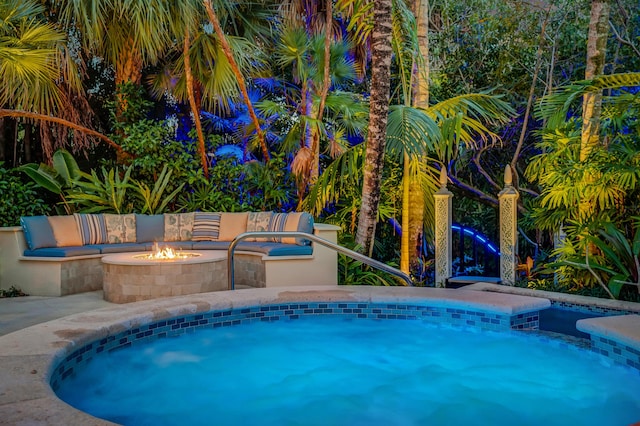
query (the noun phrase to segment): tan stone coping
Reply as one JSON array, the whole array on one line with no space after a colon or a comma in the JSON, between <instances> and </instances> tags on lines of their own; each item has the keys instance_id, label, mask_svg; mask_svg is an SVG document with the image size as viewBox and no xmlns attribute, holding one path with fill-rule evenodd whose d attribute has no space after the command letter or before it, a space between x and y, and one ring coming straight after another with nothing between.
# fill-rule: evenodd
<instances>
[{"instance_id":1,"label":"tan stone coping","mask_svg":"<svg viewBox=\"0 0 640 426\"><path fill-rule=\"evenodd\" d=\"M494 292L527 296L544 298L558 302L564 302L577 305L592 306L605 309L610 309L634 312L640 313L640 303L629 302L609 299L605 299L585 296L524 288L497 284L486 282L480 282L463 287L466 290L473 290L487 292Z\"/></svg>"},{"instance_id":2,"label":"tan stone coping","mask_svg":"<svg viewBox=\"0 0 640 426\"><path fill-rule=\"evenodd\" d=\"M483 292L494 292L539 297L559 302L564 302L577 305L598 307L598 308L619 310L640 313L640 303L590 297L530 289L485 283L477 283L464 288L468 290L475 290ZM600 337L604 337L626 345L640 351L640 315L632 314L628 315L618 315L578 320L575 327L583 332Z\"/></svg>"},{"instance_id":3,"label":"tan stone coping","mask_svg":"<svg viewBox=\"0 0 640 426\"><path fill-rule=\"evenodd\" d=\"M579 330L592 335L609 339L626 345L640 351L640 315L620 315L616 316L602 317L578 320L575 327Z\"/></svg>"},{"instance_id":4,"label":"tan stone coping","mask_svg":"<svg viewBox=\"0 0 640 426\"><path fill-rule=\"evenodd\" d=\"M68 354L88 343L125 330L165 319L205 312L261 305L300 302L320 302L407 303L438 307L451 307L507 315L515 315L544 309L550 307L550 302L544 299L505 294L450 289L391 287L340 286L294 287L252 289L196 294L171 298L157 299L110 307L73 315L20 330L0 337L0 424L77 425L101 425L112 424L74 409L56 397L49 384L51 370Z\"/></svg>"}]
</instances>

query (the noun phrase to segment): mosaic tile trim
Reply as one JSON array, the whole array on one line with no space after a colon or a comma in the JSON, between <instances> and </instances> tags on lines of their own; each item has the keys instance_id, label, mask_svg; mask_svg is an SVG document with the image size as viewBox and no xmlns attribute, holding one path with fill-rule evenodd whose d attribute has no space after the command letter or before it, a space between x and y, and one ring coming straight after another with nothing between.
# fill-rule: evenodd
<instances>
[{"instance_id":1,"label":"mosaic tile trim","mask_svg":"<svg viewBox=\"0 0 640 426\"><path fill-rule=\"evenodd\" d=\"M96 355L105 351L109 352L128 347L136 343L191 333L201 328L214 328L238 325L259 321L268 322L294 320L302 316L319 315L328 315L355 318L387 320L418 320L441 324L476 327L486 330L500 331L519 330L537 330L539 325L539 315L537 311L513 316L449 308L413 305L395 304L343 303L338 302L326 303L314 302L258 306L219 311L215 311L164 320L128 330L90 343L68 354L52 371L50 383L54 391L58 389L61 381L74 374L75 369L82 366Z\"/></svg>"},{"instance_id":2,"label":"mosaic tile trim","mask_svg":"<svg viewBox=\"0 0 640 426\"><path fill-rule=\"evenodd\" d=\"M637 370L640 374L640 351L621 343L602 337L592 336L591 345L593 351L609 358L618 363Z\"/></svg>"},{"instance_id":3,"label":"mosaic tile trim","mask_svg":"<svg viewBox=\"0 0 640 426\"><path fill-rule=\"evenodd\" d=\"M621 315L636 314L640 314L638 311L624 310L612 308L608 308L589 305L583 304L571 303L563 301L558 301L550 300L552 308L555 308L564 310L568 310L576 312L606 316Z\"/></svg>"}]
</instances>

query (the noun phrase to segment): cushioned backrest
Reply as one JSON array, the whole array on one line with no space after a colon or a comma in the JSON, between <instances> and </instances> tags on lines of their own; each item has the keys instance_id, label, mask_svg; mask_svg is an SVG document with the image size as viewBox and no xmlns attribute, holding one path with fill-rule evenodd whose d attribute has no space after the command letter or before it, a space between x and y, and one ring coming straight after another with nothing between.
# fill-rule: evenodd
<instances>
[{"instance_id":1,"label":"cushioned backrest","mask_svg":"<svg viewBox=\"0 0 640 426\"><path fill-rule=\"evenodd\" d=\"M159 242L164 241L164 215L161 214L157 215L148 215L136 214L136 240L138 243L145 242Z\"/></svg>"},{"instance_id":2,"label":"cushioned backrest","mask_svg":"<svg viewBox=\"0 0 640 426\"><path fill-rule=\"evenodd\" d=\"M250 212L248 215L246 232L255 232L268 231L272 216L274 212ZM249 238L245 241L269 241L269 238Z\"/></svg>"},{"instance_id":3,"label":"cushioned backrest","mask_svg":"<svg viewBox=\"0 0 640 426\"><path fill-rule=\"evenodd\" d=\"M166 213L164 216L164 241L190 241L192 238L194 219L194 213L184 213L172 214Z\"/></svg>"},{"instance_id":4,"label":"cushioned backrest","mask_svg":"<svg viewBox=\"0 0 640 426\"><path fill-rule=\"evenodd\" d=\"M238 235L247 231L248 212L222 212L220 215L220 231L218 241L231 241Z\"/></svg>"},{"instance_id":5,"label":"cushioned backrest","mask_svg":"<svg viewBox=\"0 0 640 426\"><path fill-rule=\"evenodd\" d=\"M284 231L289 232L295 231L313 234L313 218L309 213L303 212L293 212L291 213L275 213L272 215L268 230L275 232L280 232ZM274 237L270 240L274 242L280 242L290 244L307 245L311 244L309 240L303 238L283 237Z\"/></svg>"},{"instance_id":6,"label":"cushioned backrest","mask_svg":"<svg viewBox=\"0 0 640 426\"><path fill-rule=\"evenodd\" d=\"M34 250L39 248L56 247L56 241L50 224L49 223L47 216L28 216L19 218L22 227L27 245L30 250Z\"/></svg>"},{"instance_id":7,"label":"cushioned backrest","mask_svg":"<svg viewBox=\"0 0 640 426\"><path fill-rule=\"evenodd\" d=\"M103 214L76 214L74 216L82 239L83 245L96 244L106 244L108 241L106 226Z\"/></svg>"},{"instance_id":8,"label":"cushioned backrest","mask_svg":"<svg viewBox=\"0 0 640 426\"><path fill-rule=\"evenodd\" d=\"M218 241L220 235L221 213L201 212L195 212L194 217L192 240L195 241Z\"/></svg>"},{"instance_id":9,"label":"cushioned backrest","mask_svg":"<svg viewBox=\"0 0 640 426\"><path fill-rule=\"evenodd\" d=\"M54 235L56 242L56 246L59 247L82 246L83 242L78 225L73 215L67 215L63 216L54 216L48 217L48 220Z\"/></svg>"},{"instance_id":10,"label":"cushioned backrest","mask_svg":"<svg viewBox=\"0 0 640 426\"><path fill-rule=\"evenodd\" d=\"M123 243L136 243L136 218L135 214L104 214L104 218L107 231L108 243L112 244Z\"/></svg>"}]
</instances>

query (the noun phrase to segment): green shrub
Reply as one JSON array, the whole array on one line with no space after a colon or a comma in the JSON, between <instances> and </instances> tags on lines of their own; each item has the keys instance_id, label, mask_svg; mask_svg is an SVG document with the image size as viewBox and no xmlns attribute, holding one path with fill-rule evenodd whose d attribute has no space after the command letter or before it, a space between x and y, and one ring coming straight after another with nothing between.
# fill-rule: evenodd
<instances>
[{"instance_id":1,"label":"green shrub","mask_svg":"<svg viewBox=\"0 0 640 426\"><path fill-rule=\"evenodd\" d=\"M51 209L35 190L36 186L34 183L23 181L20 174L15 170L9 170L3 167L3 163L0 161L0 198L2 201L0 204L0 226L18 226L20 221L20 216L27 216L40 215L49 213Z\"/></svg>"}]
</instances>

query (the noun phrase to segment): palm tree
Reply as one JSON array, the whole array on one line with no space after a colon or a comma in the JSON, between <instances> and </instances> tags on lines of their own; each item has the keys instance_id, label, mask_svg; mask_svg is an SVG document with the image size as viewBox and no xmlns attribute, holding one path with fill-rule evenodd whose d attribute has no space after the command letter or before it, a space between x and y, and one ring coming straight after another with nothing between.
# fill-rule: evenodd
<instances>
[{"instance_id":1,"label":"palm tree","mask_svg":"<svg viewBox=\"0 0 640 426\"><path fill-rule=\"evenodd\" d=\"M98 137L116 148L121 148L108 138L78 123L65 119L65 115L71 115L78 110L71 100L82 98L82 92L78 68L66 46L67 36L51 23L44 21L46 10L44 6L33 0L0 0L0 79L3 83L0 88L0 117L24 118L58 124L79 131L74 134L77 147L87 146L87 142L80 135L84 134ZM45 158L51 158L55 147L48 138L42 138L42 146ZM41 134L46 135L49 127L41 126ZM59 145L64 144L66 138L62 137L55 142Z\"/></svg>"},{"instance_id":2,"label":"palm tree","mask_svg":"<svg viewBox=\"0 0 640 426\"><path fill-rule=\"evenodd\" d=\"M329 51L327 56L327 37L323 35L308 36L307 31L301 26L290 28L284 28L274 53L275 61L282 71L292 75L291 82L277 81L280 87L284 89L286 104L295 104L289 114L299 115L299 120L292 125L284 138L283 151L296 153L292 163L292 171L296 175L298 184L298 199L300 203L305 195L308 185L316 180L318 175L320 146L321 142L329 141L334 145L329 149L335 152L339 151L339 129L332 122L331 114L337 112L336 107L346 109L351 108L353 95L337 90L343 85L354 81L355 75L353 64L347 57L349 45L341 41L333 41L329 43ZM270 117L287 114L282 108L282 103L267 101L260 103L260 109ZM342 106L335 102L339 97L345 102Z\"/></svg>"},{"instance_id":3,"label":"palm tree","mask_svg":"<svg viewBox=\"0 0 640 426\"><path fill-rule=\"evenodd\" d=\"M372 53L371 66L371 84L369 126L366 145L363 181L362 200L355 242L360 247L362 252L371 255L373 250L373 244L378 215L378 205L380 197L380 188L381 174L384 162L384 150L386 142L386 131L389 107L390 93L390 69L392 57L392 0L376 0L373 7L374 23L371 38L371 49Z\"/></svg>"}]
</instances>

